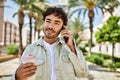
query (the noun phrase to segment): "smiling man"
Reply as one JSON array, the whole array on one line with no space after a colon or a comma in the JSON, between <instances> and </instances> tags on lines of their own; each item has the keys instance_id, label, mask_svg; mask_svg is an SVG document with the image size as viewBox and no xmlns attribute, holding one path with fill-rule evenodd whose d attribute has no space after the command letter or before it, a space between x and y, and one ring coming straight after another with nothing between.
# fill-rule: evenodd
<instances>
[{"instance_id":1,"label":"smiling man","mask_svg":"<svg viewBox=\"0 0 120 80\"><path fill-rule=\"evenodd\" d=\"M75 47L75 43L73 42L73 38L72 36L66 28L68 20L67 17L66 13L60 8L58 7L49 7L43 14L43 21L44 19L43 28L44 36L43 36L37 41L27 46L21 58L21 62L20 65L16 71L12 78L12 80L76 80L76 77L87 77L88 73L88 68L86 64L85 60L83 56L83 53ZM34 60L36 61L32 62L32 63L28 61L27 63L23 64L22 57L23 59L24 55L31 54L35 56ZM32 76L35 75L34 79L30 79L31 75ZM58 37L59 34L61 34L61 37Z\"/></svg>"}]
</instances>

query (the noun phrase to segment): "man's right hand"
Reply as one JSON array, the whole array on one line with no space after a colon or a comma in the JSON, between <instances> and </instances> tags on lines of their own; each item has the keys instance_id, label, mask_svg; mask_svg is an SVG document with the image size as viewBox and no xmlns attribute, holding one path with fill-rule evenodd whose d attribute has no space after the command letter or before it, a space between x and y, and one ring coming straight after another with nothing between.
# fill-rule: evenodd
<instances>
[{"instance_id":1,"label":"man's right hand","mask_svg":"<svg viewBox=\"0 0 120 80\"><path fill-rule=\"evenodd\" d=\"M17 70L15 77L16 77L16 80L26 80L26 79L34 74L35 74L36 70L37 70L37 66L35 64L31 63L25 63L27 64L22 64Z\"/></svg>"}]
</instances>

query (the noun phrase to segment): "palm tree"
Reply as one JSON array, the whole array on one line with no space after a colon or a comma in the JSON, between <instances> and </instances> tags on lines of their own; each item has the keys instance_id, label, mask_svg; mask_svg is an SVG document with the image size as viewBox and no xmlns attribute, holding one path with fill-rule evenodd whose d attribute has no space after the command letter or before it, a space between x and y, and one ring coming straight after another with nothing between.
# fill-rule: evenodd
<instances>
[{"instance_id":1,"label":"palm tree","mask_svg":"<svg viewBox=\"0 0 120 80\"><path fill-rule=\"evenodd\" d=\"M69 22L68 27L68 29L70 29L76 42L77 46L79 45L82 40L84 36L83 31L86 27L84 26L85 24L81 21L79 17L78 17L74 19L74 22L73 20Z\"/></svg>"},{"instance_id":2,"label":"palm tree","mask_svg":"<svg viewBox=\"0 0 120 80\"><path fill-rule=\"evenodd\" d=\"M11 0L14 2L19 5L19 9L18 12L13 15L13 17L17 14L18 14L18 18L19 30L19 36L20 44L20 48L19 57L21 55L23 50L22 37L22 29L24 22L24 17L25 15L23 11L25 10L26 6L25 5L27 4L27 0Z\"/></svg>"},{"instance_id":3,"label":"palm tree","mask_svg":"<svg viewBox=\"0 0 120 80\"><path fill-rule=\"evenodd\" d=\"M1 6L1 2L2 3L5 3L3 2L7 0L0 0L0 8L4 8L5 6L2 4Z\"/></svg>"},{"instance_id":4,"label":"palm tree","mask_svg":"<svg viewBox=\"0 0 120 80\"><path fill-rule=\"evenodd\" d=\"M29 10L30 12L30 14L34 14L32 12L34 11L41 12L42 9L43 11L43 7L37 7L36 3L41 3L43 6L43 1L45 0L28 0L30 1L24 0L12 0L20 6L20 7L17 14L16 12L13 16L16 16L14 15L18 14L18 18L19 28L20 42L20 55L21 55L23 50L22 39L22 32L21 34L22 30L22 27L24 23L24 17L25 15L23 11L25 10ZM29 17L30 21L30 36L32 36L32 18L31 20L32 16L32 15L29 15L30 19ZM30 37L30 40L32 40L32 37ZM30 42L31 44L31 41Z\"/></svg>"},{"instance_id":5,"label":"palm tree","mask_svg":"<svg viewBox=\"0 0 120 80\"><path fill-rule=\"evenodd\" d=\"M107 5L103 8L106 10L113 16L114 9L120 5L120 2L117 0L105 0L104 4Z\"/></svg>"},{"instance_id":6,"label":"palm tree","mask_svg":"<svg viewBox=\"0 0 120 80\"><path fill-rule=\"evenodd\" d=\"M105 1L101 0L102 1L98 0L69 0L69 4L68 8L70 9L71 8L75 8L75 10L72 10L74 11L70 14L72 15L77 12L78 12L78 18L80 15L82 10L83 11L85 12L83 12L85 17L86 12L88 12L89 22L90 27L89 27L91 35L90 33L90 39L89 50L89 54L88 55L92 54L91 53L92 41L93 34L92 36L93 30L93 20L95 16L95 12L94 12L95 10L97 14L98 13L97 9L99 8L99 10L100 8L103 13L103 8L104 4L102 3Z\"/></svg>"},{"instance_id":7,"label":"palm tree","mask_svg":"<svg viewBox=\"0 0 120 80\"><path fill-rule=\"evenodd\" d=\"M29 5L28 10L30 10L29 16L30 24L30 36L29 34L30 39L29 43L33 42L32 41L32 18L36 19L35 20L35 31L37 29L38 31L38 21L40 20L42 23L42 15L41 15L44 10L49 6L44 3L46 1L42 0L38 0L38 1L31 2L33 3L28 5L28 7ZM37 16L35 15L36 13L40 15Z\"/></svg>"}]
</instances>

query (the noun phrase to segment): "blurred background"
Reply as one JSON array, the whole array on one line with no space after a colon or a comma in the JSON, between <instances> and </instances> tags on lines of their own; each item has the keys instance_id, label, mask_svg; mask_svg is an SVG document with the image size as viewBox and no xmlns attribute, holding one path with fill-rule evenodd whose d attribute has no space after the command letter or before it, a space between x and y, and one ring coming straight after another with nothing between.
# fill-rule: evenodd
<instances>
[{"instance_id":1,"label":"blurred background","mask_svg":"<svg viewBox=\"0 0 120 80\"><path fill-rule=\"evenodd\" d=\"M44 35L42 31L42 13L47 7L54 6L58 6L64 9L68 16L69 22L68 20L68 25L67 27L73 36L76 43L77 47L83 51L84 56L86 59L89 69L89 76L85 79L88 80L106 80L104 79L113 80L120 80L120 0L0 0L0 80L9 80L9 79L19 65L19 58L21 57L22 53L27 45L30 44L39 39L39 37Z\"/></svg>"}]
</instances>

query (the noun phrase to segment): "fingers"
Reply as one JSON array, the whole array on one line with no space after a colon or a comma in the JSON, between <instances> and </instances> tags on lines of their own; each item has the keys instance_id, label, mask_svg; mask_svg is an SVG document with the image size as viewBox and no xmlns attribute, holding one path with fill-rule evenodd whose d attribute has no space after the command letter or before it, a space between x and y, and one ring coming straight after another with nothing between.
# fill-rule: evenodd
<instances>
[{"instance_id":1,"label":"fingers","mask_svg":"<svg viewBox=\"0 0 120 80\"><path fill-rule=\"evenodd\" d=\"M61 36L64 37L65 36L71 39L72 39L72 35L70 33L67 29L65 29L61 31Z\"/></svg>"},{"instance_id":2,"label":"fingers","mask_svg":"<svg viewBox=\"0 0 120 80\"><path fill-rule=\"evenodd\" d=\"M35 65L32 63L27 63L22 65L18 68L18 69L16 73L16 76L18 80L21 79L19 80L23 80L29 77L33 75L33 73L34 75L37 69L36 65ZM24 78L24 79L23 79L23 78Z\"/></svg>"},{"instance_id":3,"label":"fingers","mask_svg":"<svg viewBox=\"0 0 120 80\"><path fill-rule=\"evenodd\" d=\"M24 70L24 72L35 71L37 69L36 66L31 66L24 68L23 72Z\"/></svg>"},{"instance_id":4,"label":"fingers","mask_svg":"<svg viewBox=\"0 0 120 80\"><path fill-rule=\"evenodd\" d=\"M70 34L68 30L66 29L65 29L61 31L61 35L69 35Z\"/></svg>"}]
</instances>

